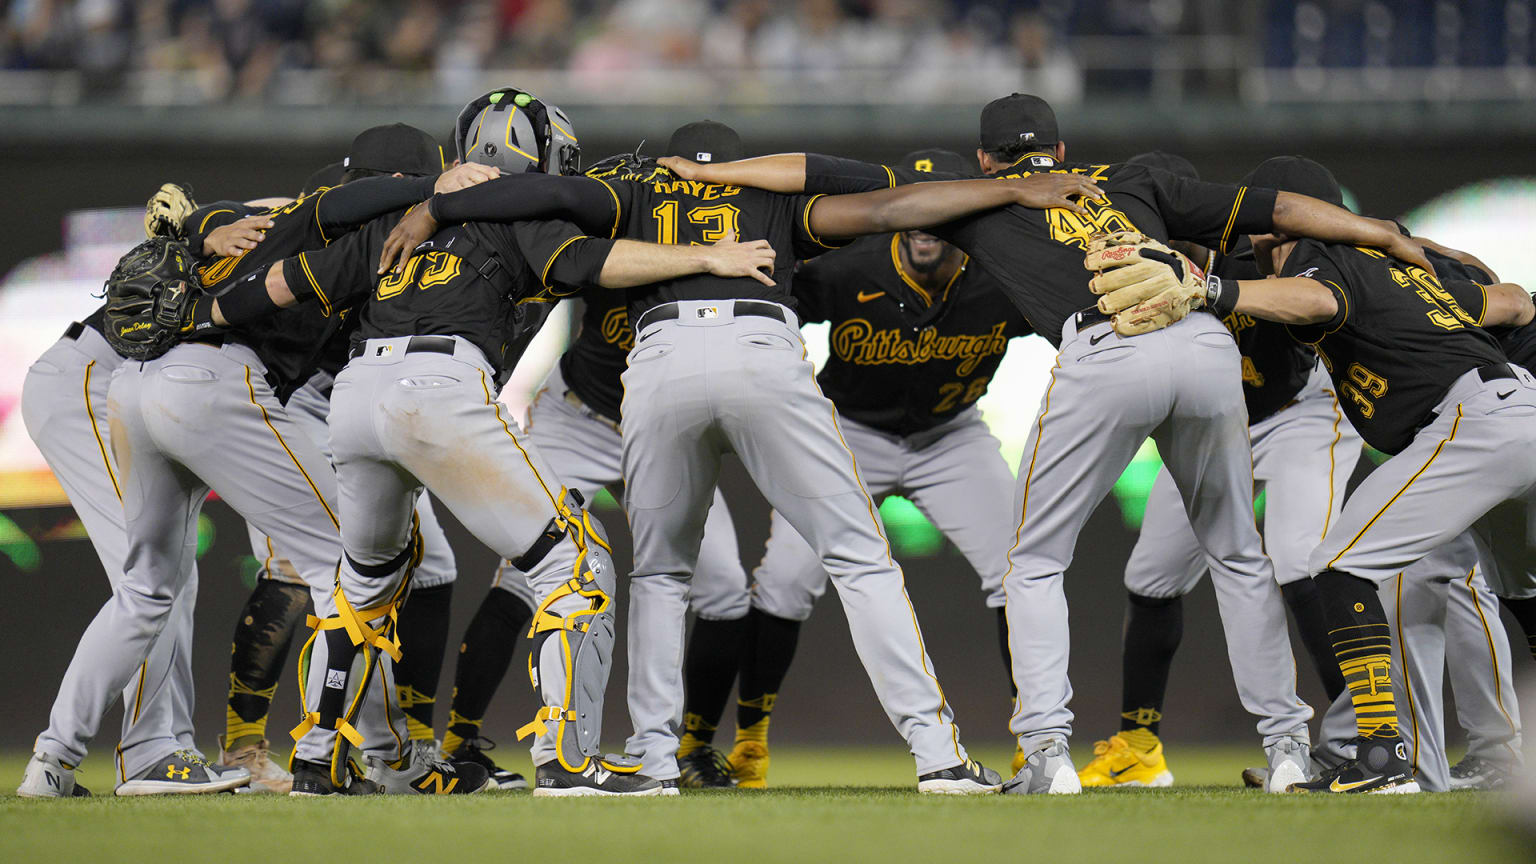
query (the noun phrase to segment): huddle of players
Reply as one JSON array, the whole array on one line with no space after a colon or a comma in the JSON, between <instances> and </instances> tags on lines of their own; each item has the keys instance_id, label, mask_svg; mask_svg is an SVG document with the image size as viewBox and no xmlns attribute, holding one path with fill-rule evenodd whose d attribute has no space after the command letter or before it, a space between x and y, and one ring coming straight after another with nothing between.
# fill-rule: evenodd
<instances>
[{"instance_id":1,"label":"huddle of players","mask_svg":"<svg viewBox=\"0 0 1536 864\"><path fill-rule=\"evenodd\" d=\"M477 299L481 308L498 308L500 315L489 316L496 333L465 333L466 309L442 309L437 297L418 303L402 336L391 341L387 301L400 297L426 298L434 286L452 286L456 278L471 287L489 283L502 274L505 258L482 254L486 238L473 232L487 223L472 221L464 229L449 228L418 249L417 256L373 287L368 266L378 258L378 249L400 214L367 224L346 242L323 252L313 250L276 250L238 275L254 274L253 290L221 297L222 317L246 329L271 316L320 307L320 314L307 320L323 321L323 328L339 328L344 309L361 299L362 337L353 339L353 363L375 361L380 367L406 362L407 354L438 365L403 378L404 369L387 369L382 374L389 380L418 382L408 386L423 391L393 414L378 383L358 388L364 405L353 406L350 415L382 411L355 436L338 434L338 406L344 405L332 394L331 437L338 442L336 465L341 478L342 543L346 550L338 587L331 596L330 585L314 590L316 609L330 612L313 622L318 626L316 639L331 653L320 665L310 657L310 695L323 689L326 696L311 699L296 764L301 780L295 791L360 791L377 784L387 791L477 791L493 782L489 761L477 746L478 723L490 693L510 660L512 640L505 637L535 618L534 631L543 637L530 660L530 671L538 688L544 650L567 651L563 670L558 657L550 668L565 672L553 691L547 674L543 676L547 708L527 731L540 731L534 761L541 766L539 792L667 794L680 777L684 785L764 785L767 778L766 724L788 665L799 623L824 588L828 569L841 588L858 583L848 573L838 573L829 559L830 539L809 537L802 541L776 500L774 533L750 590L741 571L727 516L710 479L706 500L690 531L669 533L693 541L692 553L698 562L691 599L698 615L685 673L688 710L682 711L680 682L666 677L644 680L643 671L651 669L641 661L642 676L631 675L631 711L637 714L637 733L629 748L643 753L645 775L637 774L642 762L621 757L604 757L596 750L596 725L581 722L581 707L600 706L602 683L607 678L605 652L611 646L611 614L607 613L613 563L595 549L602 549L600 535L578 508L583 498L572 495L576 508L567 503L566 491L555 492L545 481L589 494L631 472L631 439L616 394L623 353L634 344L629 315L692 300L686 288L662 296L679 298L664 304L635 303L633 291L628 308L604 299L606 292L591 292L581 337L562 361L560 378L554 380L534 408L525 450L492 402L495 389L488 384L515 361L515 355L495 364L497 347L516 344L516 336L542 318L526 314L518 300L532 300L535 309L562 291L557 286L596 283L610 274L599 252L583 253L581 247L561 261L571 244L593 245L582 232L620 233L621 213L654 216L658 223L646 238L666 243L679 241L676 225L667 225L666 199L646 213L614 190L619 182L651 182L659 192L667 176L655 173L653 166L636 165L633 159L592 173L609 178L597 194L611 196L612 205L573 194L562 200L561 195L573 189L523 184L539 193L520 200L550 198L544 209L508 206L508 193L491 193L494 186L511 184L493 180L472 194L442 196L419 209L418 217L435 210L445 225L462 218L512 221L523 217L567 215L577 224L542 230L523 222L514 232L503 227L497 241L513 234L531 261L550 251L534 284ZM1069 315L1079 332L1108 323L1073 311L1090 303L1062 306L1074 291L1058 291L1069 296L1035 301L1052 311L1029 315L1032 307L1021 300L1015 310L988 272L1008 274L1013 262L998 260L995 250L984 250L974 226L1017 214L1017 206L977 218L954 233L959 246L989 265L975 267L961 250L918 231L859 242L801 266L794 281L794 295L803 320L832 320L833 356L819 381L836 405L839 444L858 466L856 497L862 498L870 510L873 534L880 537L870 498L896 492L911 496L969 558L980 576L989 606L997 607L1005 661L1013 668L1016 685L1024 677L1018 674L1019 654L1008 650L1008 613L1003 612L1007 565L1002 562L1003 539L1014 519L1003 516L1008 481L996 440L986 430L972 404L983 394L1009 338L1029 332L1027 320L1057 326L1042 330L1049 337ZM411 428L409 441L387 441L382 426L401 423L446 394L462 389L464 365L480 365L478 418L493 417L512 444L507 449L509 461L520 456L555 510L547 533L535 507L518 526L506 525L514 520L500 513L501 525L469 525L510 560L466 635L444 753L470 757L467 762L442 763L435 752L408 748L402 742L405 725L388 715L390 699L376 699L385 712L381 732L367 728L368 717L358 710L375 664L386 697L392 692L391 677L402 695L435 690L436 667L440 666L445 623L420 638L434 670L407 687L405 659L413 653L399 650L401 641L415 649L419 643L408 625L419 595L426 595L418 583L408 603L399 603L425 548L431 548L430 533L419 529L409 507L381 518L375 503L365 517L348 518L348 499L395 499L414 504L414 495L401 493L426 484L441 496L462 485L464 448L485 449L485 438L454 441ZM1275 494L1270 497L1267 533L1275 537L1282 526L1295 536L1320 536L1337 515L1337 503L1359 447L1350 448L1349 424L1342 421L1333 391L1314 373L1305 351L1275 337L1279 327L1253 324L1253 318L1274 313L1270 306L1251 311L1238 308L1226 320L1243 352L1242 375L1251 421L1257 472ZM1088 229L1111 230L1141 228L1155 234L1159 216L1171 232L1204 240L1226 252L1237 234L1234 228L1257 233L1280 223L1280 207L1270 202L1270 217L1259 189L1247 189L1260 205L1243 210L1243 191L1179 181L1175 176L1115 167L1066 164L1049 108L1027 97L1010 97L989 106L983 116L983 145L996 141L999 120L1006 127L1001 136L1006 145L981 156L985 168L991 156L993 172L1047 177L1063 168L1101 183L1087 191L1098 201L1085 208L1051 210L1052 217L1004 229L1042 233L1034 226L1044 223L1047 243L1087 249ZM1265 781L1276 792L1308 779L1306 721L1311 711L1294 694L1294 679L1276 681L1274 651L1289 651L1280 596L1292 607L1313 657L1327 659L1332 619L1321 621L1325 599L1309 578L1302 561L1257 580L1212 561L1243 703L1262 718L1260 728L1270 755L1269 776ZM1082 781L1092 785L1145 782L1148 786L1172 782L1163 762L1156 724L1160 717L1162 684L1166 680L1166 658L1159 676L1156 669L1132 669L1133 635L1175 644L1178 624L1176 598L1191 588L1200 571L1199 542L1187 528L1150 533L1150 518L1127 572L1127 584L1132 589L1131 626L1128 629L1125 719L1129 725L1096 748L1096 759L1082 772ZM802 160L800 187L841 193L966 172L960 158L937 152L915 154L902 168L860 175L864 167L831 161ZM1047 737L1034 750L1025 749L1030 730L1015 729L1021 741L1008 791L1075 791L1076 769L1068 779L1059 764L1070 766L1064 740ZM1363 653L1363 660L1343 656L1345 678L1352 670L1367 669L1349 680L1367 751L1372 740L1391 741L1391 721L1379 722L1384 704L1391 709L1390 690L1383 699L1376 689L1383 663L1379 643ZM642 572L642 537L637 525L636 609L632 611L631 653L655 640L681 648L681 612L658 616L653 624L648 611L660 609L638 586L662 584L663 568L655 574ZM913 744L919 761L920 790L966 792L995 790L1001 782L997 775L966 758L954 740L952 751L961 761L956 765L943 764L943 755L925 760L923 749ZM1329 476L1308 476L1294 492L1285 483L1302 472L1279 469L1265 477L1262 442L1273 442L1273 462L1289 461L1303 449L1318 453L1318 412L1327 403L1332 414L1331 438L1319 451L1329 453ZM1322 779L1324 788L1347 776L1355 789L1408 789L1412 779L1404 779L1397 763L1373 764L1370 758L1343 763ZM702 226L704 240L721 240L736 235L736 219L743 218L734 205L702 205L687 211L687 220ZM709 743L733 680L741 672L737 743L729 757L722 757ZM671 152L734 158L740 143L718 126L698 126L690 131L704 143L675 141ZM718 284L694 295L710 301L735 301L735 322L750 316L772 318L786 325L795 319L744 306L760 289L722 293ZM571 550L557 566L530 559L528 536L569 537ZM889 631L889 609L854 605L847 593L844 600L858 642L861 622ZM1144 191L1142 202L1156 201L1153 218L1127 216L1127 207L1102 206L1122 187L1128 197ZM1285 170L1244 185L1302 191L1337 198L1330 190L1296 182ZM473 155L486 123L494 122L495 99L479 107L488 116L476 118L473 140L463 123L458 131L461 154ZM369 754L368 780L348 776L343 737ZM1219 251L1195 260L1234 279L1250 275L1230 267L1243 267L1240 253L1218 257ZM407 714L419 708L409 733L430 738L430 704L415 699L404 706ZM680 308L671 318L685 327L689 313L700 319L726 319L717 303ZM1344 229L1328 224L1320 231L1335 240L1366 242L1372 239L1357 223ZM915 658L922 673L933 680L918 636L915 656L910 646L895 646L896 667ZM881 692L883 703L911 743L922 736L902 726L901 716L913 716L899 704L900 697ZM801 245L821 244L810 219L815 198L798 206L802 225ZM1033 461L1020 475L1023 512L1015 552L1023 545ZM1158 480L1166 499L1155 492L1153 514L1172 516L1172 481L1167 475ZM676 274L640 267L631 277L641 286ZM195 753L177 756L212 779L228 772L195 759ZM666 500L666 478L643 488L653 508ZM1050 392L1031 442L1035 457L1050 413ZM465 500L461 506L448 505L463 517L474 505L490 510L498 505L482 498ZM672 564L681 586L694 571L693 560ZM376 438L354 453L343 453L339 440ZM369 536L359 543L348 542L348 525L357 521ZM464 341L479 345L478 364L464 363ZM552 159L548 142L540 142L536 163L547 169ZM364 286L361 298L339 296L338 286L349 284ZM861 658L874 674L887 658L866 656L861 643ZM1061 680L1065 683L1065 620L1060 623ZM656 333L656 322L634 314L643 323L641 341ZM461 337L446 342L422 342L436 332L452 332ZM388 750L382 736L394 736L393 759L382 759L371 754ZM387 466L386 477L343 465ZM636 519L634 479L626 493L632 522ZM742 232L745 236L772 236L788 226ZM521 141L509 120L504 126L508 145ZM301 251L295 259L270 267L283 251ZM727 446L741 453L752 443L728 437ZM582 652L592 651L602 663L582 667ZM275 311L284 301L309 300L295 310ZM431 457L427 451L450 451L453 465ZM592 446L570 446L574 434L586 434ZM954 739L940 692L941 732L946 726ZM1082 271L1060 274L1062 281L1083 282ZM757 334L755 344L759 350L778 334ZM488 663L471 664L472 651L489 654ZM69 761L56 755L53 770L67 772ZM551 271L558 264L580 271L566 276ZM1308 523L1306 513L1321 514L1322 527ZM453 324L447 331L433 329L434 319ZM558 127L565 118L550 111L550 126ZM260 696L260 686L247 686L243 696ZM559 775L543 769L554 760L563 769ZM1279 501L1292 495L1303 502L1282 507ZM495 778L499 785L511 784L508 771ZM642 716L654 715L653 729L643 727ZM948 218L914 222L914 226L948 222ZM608 629L607 644L590 634ZM1235 404L1220 406L1228 416L1236 416ZM622 276L603 283L629 287ZM613 778L628 779L628 789L614 785ZM260 743L260 764L266 766L265 745ZM1243 297L1259 293L1242 283ZM175 775L181 763L169 764L167 774ZM570 458L556 457L563 442ZM539 579L540 565L555 572ZM361 655L360 682L353 655ZM542 600L535 615L528 600ZM1338 386L1351 393L1351 377ZM305 749L305 742L318 737L318 745ZM1270 335L1267 342L1244 331ZM688 592L665 599L679 602ZM1311 592L1290 587L1302 582ZM1144 580L1132 578L1135 572L1148 574ZM1437 302L1445 303L1439 292L1431 292ZM1354 775L1375 771L1363 781ZM1283 443L1290 436L1306 443ZM1122 346L1118 336L1108 351ZM490 470L477 462L471 470ZM670 735L674 761L665 740ZM493 497L501 504L513 496ZM1095 347L1106 335L1094 335ZM537 585L529 599L527 585ZM349 491L349 474L357 486ZM670 218L678 220L677 203ZM456 199L463 201L459 208L450 206ZM632 376L636 355L630 357Z\"/></svg>"}]
</instances>

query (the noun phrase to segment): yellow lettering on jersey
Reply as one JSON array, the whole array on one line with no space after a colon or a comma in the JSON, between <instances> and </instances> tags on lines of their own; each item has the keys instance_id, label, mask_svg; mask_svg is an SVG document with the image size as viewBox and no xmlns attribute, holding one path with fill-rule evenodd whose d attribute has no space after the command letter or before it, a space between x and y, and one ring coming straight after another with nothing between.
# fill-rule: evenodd
<instances>
[{"instance_id":1,"label":"yellow lettering on jersey","mask_svg":"<svg viewBox=\"0 0 1536 864\"><path fill-rule=\"evenodd\" d=\"M401 293L413 280L418 270L427 256L423 255L412 256L404 270L398 273L391 272L382 277L376 287L376 298L381 301L389 299Z\"/></svg>"},{"instance_id":2,"label":"yellow lettering on jersey","mask_svg":"<svg viewBox=\"0 0 1536 864\"><path fill-rule=\"evenodd\" d=\"M627 352L633 348L634 340L634 334L629 322L627 308L621 306L609 310L602 319L602 336L607 343L615 346Z\"/></svg>"},{"instance_id":3,"label":"yellow lettering on jersey","mask_svg":"<svg viewBox=\"0 0 1536 864\"><path fill-rule=\"evenodd\" d=\"M934 169L934 165L931 159L924 158L916 161L912 166L915 171L927 173L932 173Z\"/></svg>"},{"instance_id":4,"label":"yellow lettering on jersey","mask_svg":"<svg viewBox=\"0 0 1536 864\"><path fill-rule=\"evenodd\" d=\"M1357 362L1348 366L1340 391L1357 404L1361 416L1368 419L1374 416L1374 401L1386 395L1389 388L1388 380Z\"/></svg>"},{"instance_id":5,"label":"yellow lettering on jersey","mask_svg":"<svg viewBox=\"0 0 1536 864\"><path fill-rule=\"evenodd\" d=\"M425 255L429 262L422 273L419 288L424 290L449 282L460 274L462 259L450 253L441 251L434 251Z\"/></svg>"},{"instance_id":6,"label":"yellow lettering on jersey","mask_svg":"<svg viewBox=\"0 0 1536 864\"><path fill-rule=\"evenodd\" d=\"M960 334L941 336L932 328L924 329L916 339L906 338L904 330L896 328L876 330L867 319L855 318L843 322L834 329L831 340L832 351L840 360L858 365L881 365L892 364L915 365L933 361L958 360L957 375L968 376L988 357L1002 355L1006 349L1005 323L996 324L986 334Z\"/></svg>"},{"instance_id":7,"label":"yellow lettering on jersey","mask_svg":"<svg viewBox=\"0 0 1536 864\"><path fill-rule=\"evenodd\" d=\"M1089 240L1095 235L1123 230L1130 231L1138 230L1126 214L1108 205L1085 199L1081 202L1088 215L1083 215L1061 208L1047 209L1045 213L1052 238L1058 242L1079 248L1086 252Z\"/></svg>"},{"instance_id":8,"label":"yellow lettering on jersey","mask_svg":"<svg viewBox=\"0 0 1536 864\"><path fill-rule=\"evenodd\" d=\"M702 183L698 181L676 180L660 180L652 183L653 189L657 194L686 195L704 200L714 200L738 195L742 191L740 186Z\"/></svg>"},{"instance_id":9,"label":"yellow lettering on jersey","mask_svg":"<svg viewBox=\"0 0 1536 864\"><path fill-rule=\"evenodd\" d=\"M1248 356L1241 356L1242 379L1245 384L1257 388L1263 387L1266 379L1257 369L1253 361Z\"/></svg>"}]
</instances>

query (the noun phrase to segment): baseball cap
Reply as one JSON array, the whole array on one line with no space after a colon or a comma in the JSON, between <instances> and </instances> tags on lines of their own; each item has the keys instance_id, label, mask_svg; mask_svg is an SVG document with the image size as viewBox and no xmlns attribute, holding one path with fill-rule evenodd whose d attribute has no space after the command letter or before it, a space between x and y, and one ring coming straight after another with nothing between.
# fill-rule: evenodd
<instances>
[{"instance_id":1,"label":"baseball cap","mask_svg":"<svg viewBox=\"0 0 1536 864\"><path fill-rule=\"evenodd\" d=\"M977 172L974 164L970 163L963 157L951 151L940 149L923 149L906 154L901 160L901 166L919 171L973 175Z\"/></svg>"},{"instance_id":2,"label":"baseball cap","mask_svg":"<svg viewBox=\"0 0 1536 864\"><path fill-rule=\"evenodd\" d=\"M1312 160L1299 156L1278 156L1264 161L1252 171L1241 181L1240 185L1268 188L1310 196L1343 207L1343 195L1337 180L1327 168Z\"/></svg>"},{"instance_id":3,"label":"baseball cap","mask_svg":"<svg viewBox=\"0 0 1536 864\"><path fill-rule=\"evenodd\" d=\"M1158 150L1139 154L1126 160L1127 164L1133 164L1160 169L1182 177L1198 180L1199 174L1195 166L1184 157Z\"/></svg>"},{"instance_id":4,"label":"baseball cap","mask_svg":"<svg viewBox=\"0 0 1536 864\"><path fill-rule=\"evenodd\" d=\"M301 195L308 195L324 187L333 187L341 184L345 168L344 163L339 161L330 163L312 173L306 180L302 188Z\"/></svg>"},{"instance_id":5,"label":"baseball cap","mask_svg":"<svg viewBox=\"0 0 1536 864\"><path fill-rule=\"evenodd\" d=\"M1059 139L1056 116L1048 103L1037 96L1015 93L988 103L982 110L980 122L980 145L983 150L996 151L1021 143L1044 150L1055 146Z\"/></svg>"},{"instance_id":6,"label":"baseball cap","mask_svg":"<svg viewBox=\"0 0 1536 864\"><path fill-rule=\"evenodd\" d=\"M739 134L731 126L711 120L704 120L685 124L673 132L664 155L679 156L703 163L734 161L743 157L743 148Z\"/></svg>"},{"instance_id":7,"label":"baseball cap","mask_svg":"<svg viewBox=\"0 0 1536 864\"><path fill-rule=\"evenodd\" d=\"M396 172L412 176L438 175L443 169L443 159L441 147L429 133L409 125L397 123L368 128L356 136L342 165L347 170L365 170L391 174Z\"/></svg>"}]
</instances>

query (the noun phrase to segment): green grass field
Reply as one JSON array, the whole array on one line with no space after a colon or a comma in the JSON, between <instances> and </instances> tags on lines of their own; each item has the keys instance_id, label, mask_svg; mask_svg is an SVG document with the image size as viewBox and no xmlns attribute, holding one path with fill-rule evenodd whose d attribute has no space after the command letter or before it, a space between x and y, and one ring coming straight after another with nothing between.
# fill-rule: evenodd
<instances>
[{"instance_id":1,"label":"green grass field","mask_svg":"<svg viewBox=\"0 0 1536 864\"><path fill-rule=\"evenodd\" d=\"M681 798L637 800L537 800L522 792L435 799L399 798L305 800L244 795L194 797L28 801L13 796L26 754L0 756L0 861L203 862L297 860L336 862L489 860L508 855L524 860L596 862L685 860L791 862L997 860L1159 862L1354 862L1358 863L1531 861L1532 851L1503 828L1497 798L1477 793L1359 798L1271 796L1238 788L1237 774L1256 752L1185 749L1170 754L1180 785L1172 790L1103 792L1063 798L937 798L915 795L910 760L900 750L775 750L771 776L777 788L762 792L685 792ZM93 758L80 777L85 785L109 791L111 770L107 759ZM1007 753L982 751L977 757L1006 769Z\"/></svg>"}]
</instances>

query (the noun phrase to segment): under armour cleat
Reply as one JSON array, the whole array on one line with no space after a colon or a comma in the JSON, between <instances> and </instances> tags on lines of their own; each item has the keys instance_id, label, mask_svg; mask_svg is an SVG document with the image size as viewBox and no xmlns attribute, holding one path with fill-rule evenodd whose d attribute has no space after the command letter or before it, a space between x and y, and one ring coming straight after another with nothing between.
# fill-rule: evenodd
<instances>
[{"instance_id":1,"label":"under armour cleat","mask_svg":"<svg viewBox=\"0 0 1536 864\"><path fill-rule=\"evenodd\" d=\"M732 766L723 753L709 745L702 745L687 755L677 759L680 771L679 784L682 788L732 788L738 783L732 775Z\"/></svg>"},{"instance_id":2,"label":"under armour cleat","mask_svg":"<svg viewBox=\"0 0 1536 864\"><path fill-rule=\"evenodd\" d=\"M68 766L56 757L46 753L35 752L25 768L23 779L16 792L20 797L38 798L90 797L90 791L77 783L73 766Z\"/></svg>"},{"instance_id":3,"label":"under armour cleat","mask_svg":"<svg viewBox=\"0 0 1536 864\"><path fill-rule=\"evenodd\" d=\"M1058 739L1049 741L1026 756L1024 767L1002 786L1003 793L1016 795L1029 794L1079 794L1083 788L1072 760L1066 742Z\"/></svg>"},{"instance_id":4,"label":"under armour cleat","mask_svg":"<svg viewBox=\"0 0 1536 864\"><path fill-rule=\"evenodd\" d=\"M731 767L731 774L740 789L765 789L770 759L769 749L765 741L747 740L749 741L737 741L727 759Z\"/></svg>"},{"instance_id":5,"label":"under armour cleat","mask_svg":"<svg viewBox=\"0 0 1536 864\"><path fill-rule=\"evenodd\" d=\"M289 797L317 797L335 795L370 795L379 793L378 785L363 777L352 763L348 762L348 775L344 785L338 787L332 781L328 764L294 758L292 762L293 772L293 783Z\"/></svg>"},{"instance_id":6,"label":"under armour cleat","mask_svg":"<svg viewBox=\"0 0 1536 864\"><path fill-rule=\"evenodd\" d=\"M1094 748L1095 758L1076 774L1083 788L1160 788L1173 786L1174 778L1166 762L1162 743L1150 731L1144 734L1152 740L1152 747L1143 749L1134 745L1128 736L1120 731L1106 740L1096 742Z\"/></svg>"},{"instance_id":7,"label":"under armour cleat","mask_svg":"<svg viewBox=\"0 0 1536 864\"><path fill-rule=\"evenodd\" d=\"M1449 769L1449 789L1454 790L1493 790L1506 787L1514 775L1515 766L1470 755Z\"/></svg>"},{"instance_id":8,"label":"under armour cleat","mask_svg":"<svg viewBox=\"0 0 1536 864\"><path fill-rule=\"evenodd\" d=\"M376 784L382 793L406 795L419 794L433 795L472 794L495 789L487 768L471 762L450 762L440 758L432 740L410 741L407 756L396 763L370 756L366 760L367 767L366 778Z\"/></svg>"},{"instance_id":9,"label":"under armour cleat","mask_svg":"<svg viewBox=\"0 0 1536 864\"><path fill-rule=\"evenodd\" d=\"M972 759L955 766L921 775L918 779L918 792L924 794L967 795L993 794L1002 786L1002 776Z\"/></svg>"},{"instance_id":10,"label":"under armour cleat","mask_svg":"<svg viewBox=\"0 0 1536 864\"><path fill-rule=\"evenodd\" d=\"M251 776L250 791L259 793L286 794L291 791L294 777L271 758L269 743L266 739L230 750L226 749L224 737L220 735L220 764L247 769Z\"/></svg>"},{"instance_id":11,"label":"under armour cleat","mask_svg":"<svg viewBox=\"0 0 1536 864\"><path fill-rule=\"evenodd\" d=\"M1300 792L1366 794L1411 794L1420 792L1419 784L1413 779L1412 770L1406 758L1406 748L1400 738L1366 739L1359 744L1356 758L1346 762L1335 771L1325 772L1315 780L1292 784L1289 791Z\"/></svg>"},{"instance_id":12,"label":"under armour cleat","mask_svg":"<svg viewBox=\"0 0 1536 864\"><path fill-rule=\"evenodd\" d=\"M567 771L556 758L536 767L533 796L540 797L634 796L639 797L677 794L675 779L669 787L663 782L631 770L613 770L617 768L629 768L635 760L619 757L589 758L586 768L579 772Z\"/></svg>"},{"instance_id":13,"label":"under armour cleat","mask_svg":"<svg viewBox=\"0 0 1536 864\"><path fill-rule=\"evenodd\" d=\"M114 792L119 796L174 794L203 794L232 791L250 784L252 775L246 768L211 764L197 754L187 750L178 750L153 764L143 772L119 785Z\"/></svg>"},{"instance_id":14,"label":"under armour cleat","mask_svg":"<svg viewBox=\"0 0 1536 864\"><path fill-rule=\"evenodd\" d=\"M488 773L495 788L502 791L526 789L529 784L523 775L501 767L488 756L486 752L495 748L494 742L487 738L478 737L473 739L466 740L456 753L442 754L452 763L471 763L484 768Z\"/></svg>"}]
</instances>

